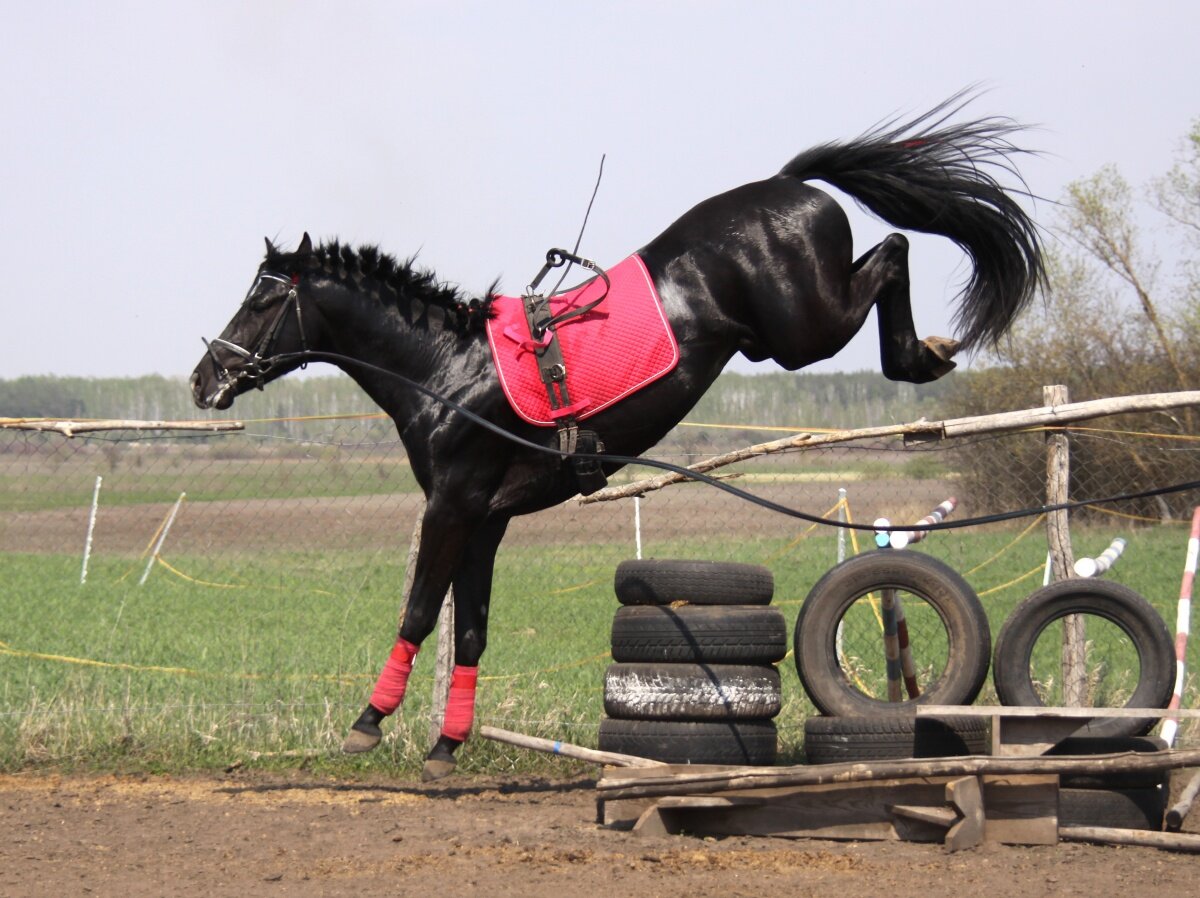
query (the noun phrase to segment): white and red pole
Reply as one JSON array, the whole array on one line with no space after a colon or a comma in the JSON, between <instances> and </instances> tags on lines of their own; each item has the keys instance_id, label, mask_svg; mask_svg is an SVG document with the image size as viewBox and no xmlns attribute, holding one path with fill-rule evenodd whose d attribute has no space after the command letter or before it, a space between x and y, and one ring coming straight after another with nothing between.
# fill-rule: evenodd
<instances>
[{"instance_id":1,"label":"white and red pole","mask_svg":"<svg viewBox=\"0 0 1200 898\"><path fill-rule=\"evenodd\" d=\"M931 513L917 522L916 526L932 525L939 523L955 510L958 500L954 497L950 497L937 506ZM910 544L918 542L927 537L931 531L925 530L917 530L915 531L895 531L890 534L890 547L894 549L901 549Z\"/></svg>"},{"instance_id":2,"label":"white and red pole","mask_svg":"<svg viewBox=\"0 0 1200 898\"><path fill-rule=\"evenodd\" d=\"M1114 539L1108 548L1098 556L1094 558L1081 558L1075 561L1073 568L1075 575L1082 578L1089 578L1101 575L1109 570L1116 562L1126 547L1126 540L1119 537Z\"/></svg>"},{"instance_id":3,"label":"white and red pole","mask_svg":"<svg viewBox=\"0 0 1200 898\"><path fill-rule=\"evenodd\" d=\"M1186 674L1186 649L1190 626L1192 592L1197 566L1197 560L1200 555L1200 506L1194 509L1177 611L1175 647L1177 666L1174 692L1169 704L1168 709L1177 709L1181 707ZM1164 720L1161 733L1168 746L1172 746L1178 729L1178 722L1176 718L1169 717Z\"/></svg>"}]
</instances>

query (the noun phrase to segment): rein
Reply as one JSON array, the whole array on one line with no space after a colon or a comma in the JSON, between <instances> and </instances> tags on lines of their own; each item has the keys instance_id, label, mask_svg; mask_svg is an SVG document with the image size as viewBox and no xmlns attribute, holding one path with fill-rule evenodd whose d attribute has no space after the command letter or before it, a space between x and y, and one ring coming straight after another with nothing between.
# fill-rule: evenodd
<instances>
[{"instance_id":1,"label":"rein","mask_svg":"<svg viewBox=\"0 0 1200 898\"><path fill-rule=\"evenodd\" d=\"M811 523L828 525L841 529L868 532L887 532L898 531L925 532L960 529L1049 513L1200 489L1200 479L1131 493L1044 505L973 517L928 524L887 525L860 524L821 517L756 495L711 475L658 459L596 453L580 450L577 457L591 460L598 466L605 460L622 465L640 465L679 474L693 481L703 483L768 510ZM270 361L319 360L348 364L393 378L463 416L474 423L514 444L539 453L565 458L571 457L561 450L528 440L477 414L459 403L396 371L359 359L332 352L306 350L301 352L283 354Z\"/></svg>"},{"instance_id":2,"label":"rein","mask_svg":"<svg viewBox=\"0 0 1200 898\"><path fill-rule=\"evenodd\" d=\"M898 530L917 532L958 529L1060 511L1200 489L1200 480L1111 496L1051 504L938 523L882 526L838 521L807 513L735 487L724 480L658 459L605 454L601 445L588 446L584 440L570 450L562 447L562 427L560 423L560 447L554 448L528 440L469 410L457 402L396 371L351 356L308 349L299 296L299 280L264 271L259 277L290 284L290 290L271 324L252 350L222 338L202 339L216 371L222 391L231 390L239 379L246 379L262 390L264 376L280 364L296 362L302 368L316 360L347 364L391 377L458 413L488 431L529 450L570 460L578 473L591 467L604 483L603 461L624 465L639 465L668 471L708 485L770 511L815 524L824 524L844 529L876 532ZM294 308L302 343L302 351L270 354L289 311ZM608 275L593 263L557 249L547 255L547 262L527 292L531 293L549 270L570 261L597 272L609 286ZM219 359L214 347L225 349L246 362L245 370L232 376ZM546 318L546 328L585 313L602 301L603 297L567 314ZM578 437L596 437L591 431L580 431Z\"/></svg>"}]
</instances>

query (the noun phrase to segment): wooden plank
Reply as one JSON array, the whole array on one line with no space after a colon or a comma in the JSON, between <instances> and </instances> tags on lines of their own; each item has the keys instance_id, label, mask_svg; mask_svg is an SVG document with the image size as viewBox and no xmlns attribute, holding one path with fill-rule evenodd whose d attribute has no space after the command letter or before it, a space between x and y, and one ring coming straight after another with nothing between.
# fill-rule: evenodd
<instances>
[{"instance_id":1,"label":"wooden plank","mask_svg":"<svg viewBox=\"0 0 1200 898\"><path fill-rule=\"evenodd\" d=\"M1154 831L1072 825L1067 825L1060 828L1060 838L1064 841L1084 842L1160 848L1175 851L1190 853L1200 853L1200 835L1192 834L1158 832Z\"/></svg>"},{"instance_id":2,"label":"wooden plank","mask_svg":"<svg viewBox=\"0 0 1200 898\"><path fill-rule=\"evenodd\" d=\"M614 767L627 768L646 768L661 772L669 767L661 762L619 753L595 750L563 742L525 735L489 726L482 726L479 732L482 737L530 749Z\"/></svg>"},{"instance_id":3,"label":"wooden plank","mask_svg":"<svg viewBox=\"0 0 1200 898\"><path fill-rule=\"evenodd\" d=\"M889 809L896 803L911 805L933 805L944 801L945 781L908 780L882 783L848 784L776 790L756 790L749 795L759 800L757 806L733 805L715 808L662 807L655 801L642 813L635 826L652 833L661 824L666 832L711 836L740 835L862 840L896 840L901 838L937 842L942 840L945 830L915 821L902 821L898 830ZM744 795L733 793L721 797L738 798Z\"/></svg>"},{"instance_id":4,"label":"wooden plank","mask_svg":"<svg viewBox=\"0 0 1200 898\"><path fill-rule=\"evenodd\" d=\"M655 801L658 807L668 809L725 808L736 807L755 807L765 803L765 798L756 795L746 796L726 796L704 795L702 796L667 796Z\"/></svg>"},{"instance_id":5,"label":"wooden plank","mask_svg":"<svg viewBox=\"0 0 1200 898\"><path fill-rule=\"evenodd\" d=\"M244 430L245 424L239 421L151 421L116 419L79 421L71 420L56 420L36 418L0 418L0 429L12 429L59 433L69 438L79 434L100 432L113 430L231 432Z\"/></svg>"},{"instance_id":6,"label":"wooden plank","mask_svg":"<svg viewBox=\"0 0 1200 898\"><path fill-rule=\"evenodd\" d=\"M985 815L985 841L1008 844L1053 845L1058 842L1058 798L1059 780L1057 775L1031 775L1027 776L983 776L983 787Z\"/></svg>"},{"instance_id":7,"label":"wooden plank","mask_svg":"<svg viewBox=\"0 0 1200 898\"><path fill-rule=\"evenodd\" d=\"M994 717L992 723L992 754L997 757L1042 755L1063 740L1085 729L1093 718L1071 717Z\"/></svg>"},{"instance_id":8,"label":"wooden plank","mask_svg":"<svg viewBox=\"0 0 1200 898\"><path fill-rule=\"evenodd\" d=\"M919 717L967 716L991 718L992 756L997 757L1016 757L1041 755L1062 740L1082 731L1091 721L1113 718L1164 718L1169 715L1167 709L1062 707L948 706L940 705L917 708L916 713ZM1178 711L1181 717L1200 718L1200 710Z\"/></svg>"},{"instance_id":9,"label":"wooden plank","mask_svg":"<svg viewBox=\"0 0 1200 898\"><path fill-rule=\"evenodd\" d=\"M655 838L678 834L679 830L673 825L675 821L669 821L668 816L657 804L653 804L644 810L632 827L632 831L643 838Z\"/></svg>"},{"instance_id":10,"label":"wooden plank","mask_svg":"<svg viewBox=\"0 0 1200 898\"><path fill-rule=\"evenodd\" d=\"M650 838L678 834L688 828L688 822L694 815L679 813L689 811L704 811L704 819L720 815L721 811L734 808L751 808L761 806L765 801L759 797L723 796L673 796L657 800L642 812L632 827L632 831L642 837Z\"/></svg>"},{"instance_id":11,"label":"wooden plank","mask_svg":"<svg viewBox=\"0 0 1200 898\"><path fill-rule=\"evenodd\" d=\"M702 794L753 789L768 789L807 785L837 784L906 778L947 777L986 775L1016 776L1023 775L1103 774L1118 770L1127 772L1177 769L1200 766L1200 748L1146 753L1128 752L1088 756L1008 757L974 756L927 759L903 759L786 767L760 767L726 768L711 772L658 775L650 771L637 778L607 771L596 786L601 798L612 800L680 794Z\"/></svg>"},{"instance_id":12,"label":"wooden plank","mask_svg":"<svg viewBox=\"0 0 1200 898\"><path fill-rule=\"evenodd\" d=\"M1188 783L1183 789L1177 802L1169 808L1165 816L1164 826L1167 831L1178 832L1191 809L1200 790L1200 772L1195 772Z\"/></svg>"},{"instance_id":13,"label":"wooden plank","mask_svg":"<svg viewBox=\"0 0 1200 898\"><path fill-rule=\"evenodd\" d=\"M947 832L944 843L948 851L954 852L978 846L984 840L985 822L983 795L979 779L975 777L964 777L947 783L945 789L946 798L962 817Z\"/></svg>"},{"instance_id":14,"label":"wooden plank","mask_svg":"<svg viewBox=\"0 0 1200 898\"><path fill-rule=\"evenodd\" d=\"M600 782L615 777L623 779L637 779L643 777L679 776L698 773L718 773L738 768L731 765L671 764L656 761L651 765L632 767L628 768L620 765L613 765L613 769L604 769L601 773Z\"/></svg>"},{"instance_id":15,"label":"wooden plank","mask_svg":"<svg viewBox=\"0 0 1200 898\"><path fill-rule=\"evenodd\" d=\"M892 814L921 822L930 824L948 829L960 820L960 816L955 810L945 807L937 807L894 805L891 809Z\"/></svg>"},{"instance_id":16,"label":"wooden plank","mask_svg":"<svg viewBox=\"0 0 1200 898\"><path fill-rule=\"evenodd\" d=\"M1096 708L1049 706L949 705L919 705L914 708L915 715L919 717L974 716L1024 718L1061 717L1084 718L1137 718L1177 716L1184 718L1200 718L1200 709L1186 709L1170 710L1159 708Z\"/></svg>"},{"instance_id":17,"label":"wooden plank","mask_svg":"<svg viewBox=\"0 0 1200 898\"><path fill-rule=\"evenodd\" d=\"M646 836L685 832L705 836L750 835L807 838L943 842L949 822L958 821L959 815L945 806L947 786L952 778L937 778L823 785L715 794L602 802L600 822L615 828L632 828ZM984 777L982 785L982 839L1014 844L1055 844L1057 840L1057 777ZM920 808L929 814L905 815L898 808Z\"/></svg>"}]
</instances>

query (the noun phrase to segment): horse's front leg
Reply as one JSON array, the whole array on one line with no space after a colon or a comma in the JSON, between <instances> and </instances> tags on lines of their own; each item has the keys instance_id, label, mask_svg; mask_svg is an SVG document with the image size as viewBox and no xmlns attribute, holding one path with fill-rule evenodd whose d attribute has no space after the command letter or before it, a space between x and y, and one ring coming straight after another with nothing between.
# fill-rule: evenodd
<instances>
[{"instance_id":1,"label":"horse's front leg","mask_svg":"<svg viewBox=\"0 0 1200 898\"><path fill-rule=\"evenodd\" d=\"M454 666L440 735L425 761L422 776L424 781L436 780L450 774L456 767L455 752L468 738L474 719L478 665L486 646L488 613L496 552L506 530L508 518L488 520L472 537L463 555L462 562L453 579L455 621Z\"/></svg>"},{"instance_id":2,"label":"horse's front leg","mask_svg":"<svg viewBox=\"0 0 1200 898\"><path fill-rule=\"evenodd\" d=\"M470 535L476 526L451 512L444 511L446 503L431 502L426 507L422 523L422 536L415 563L415 571L396 642L377 680L367 705L353 725L342 747L345 753L360 753L376 748L382 737L381 722L396 711L403 701L414 662L421 645L435 627L443 599L462 561Z\"/></svg>"}]
</instances>

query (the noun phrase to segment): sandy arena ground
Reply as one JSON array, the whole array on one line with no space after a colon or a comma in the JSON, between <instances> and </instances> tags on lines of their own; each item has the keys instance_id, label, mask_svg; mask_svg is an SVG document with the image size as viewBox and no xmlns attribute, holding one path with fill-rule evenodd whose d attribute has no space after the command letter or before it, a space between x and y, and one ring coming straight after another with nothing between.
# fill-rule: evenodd
<instances>
[{"instance_id":1,"label":"sandy arena ground","mask_svg":"<svg viewBox=\"0 0 1200 898\"><path fill-rule=\"evenodd\" d=\"M734 838L706 840L685 836L646 838L596 825L594 781L480 780L456 777L429 786L404 782L346 783L299 773L287 777L240 770L223 777L64 777L27 774L0 778L0 894L6 898L81 895L145 898L152 896L310 896L485 895L490 898L674 896L737 898L835 895L839 898L929 898L997 895L1042 896L1196 895L1200 857L1148 849L1060 843L1057 847L988 846L952 854L933 844Z\"/></svg>"}]
</instances>

